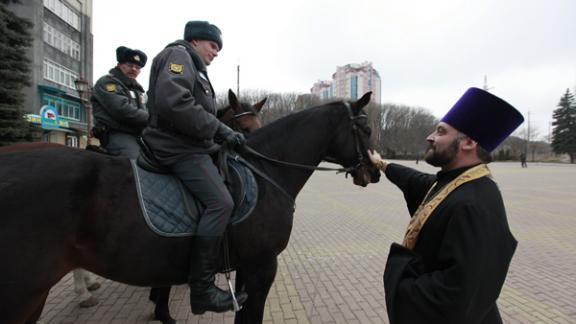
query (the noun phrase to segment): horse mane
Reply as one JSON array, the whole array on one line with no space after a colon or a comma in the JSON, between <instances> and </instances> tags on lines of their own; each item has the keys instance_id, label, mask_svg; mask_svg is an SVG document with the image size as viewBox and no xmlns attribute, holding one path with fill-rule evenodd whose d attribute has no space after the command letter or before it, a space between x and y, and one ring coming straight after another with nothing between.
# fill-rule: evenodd
<instances>
[{"instance_id":1,"label":"horse mane","mask_svg":"<svg viewBox=\"0 0 576 324\"><path fill-rule=\"evenodd\" d=\"M328 111L332 111L336 114L342 112L344 107L341 101L337 101L309 108L289 114L274 121L251 133L248 139L248 145L256 149L260 149L263 151L273 143L287 136L292 136L297 129L302 129L307 120L322 118L327 119L326 112ZM324 115L324 117L314 117L318 115ZM338 109L339 105L343 109Z\"/></svg>"}]
</instances>

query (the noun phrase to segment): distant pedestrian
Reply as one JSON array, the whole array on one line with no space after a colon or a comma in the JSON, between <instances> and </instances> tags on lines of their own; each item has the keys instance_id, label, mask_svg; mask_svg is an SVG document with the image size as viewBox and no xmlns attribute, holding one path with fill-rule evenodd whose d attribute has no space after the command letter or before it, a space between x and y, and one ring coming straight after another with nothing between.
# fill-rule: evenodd
<instances>
[{"instance_id":1,"label":"distant pedestrian","mask_svg":"<svg viewBox=\"0 0 576 324\"><path fill-rule=\"evenodd\" d=\"M527 168L526 155L523 151L520 156L521 166L523 168Z\"/></svg>"},{"instance_id":2,"label":"distant pedestrian","mask_svg":"<svg viewBox=\"0 0 576 324\"><path fill-rule=\"evenodd\" d=\"M481 89L471 88L459 100L427 138L429 145L423 160L434 166L441 167L441 171L435 175L423 173L414 169L382 160L378 153L371 153L371 159L378 168L383 171L388 179L402 190L412 217L405 235L403 244L392 243L384 273L384 285L388 314L391 324L461 324L465 323L488 324L498 324L503 323L496 302L504 283L517 242L510 231L501 194L486 165L491 161L490 152L509 136L523 121L522 115L506 102Z\"/></svg>"}]
</instances>

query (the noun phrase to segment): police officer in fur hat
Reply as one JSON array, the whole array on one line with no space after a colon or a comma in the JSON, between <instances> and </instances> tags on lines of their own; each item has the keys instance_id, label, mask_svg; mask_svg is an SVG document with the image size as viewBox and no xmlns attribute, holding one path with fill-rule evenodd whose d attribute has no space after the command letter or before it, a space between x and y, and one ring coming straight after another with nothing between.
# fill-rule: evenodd
<instances>
[{"instance_id":1,"label":"police officer in fur hat","mask_svg":"<svg viewBox=\"0 0 576 324\"><path fill-rule=\"evenodd\" d=\"M402 323L455 323L501 324L502 320L496 302L504 282L517 242L510 231L501 194L487 166L491 160L490 153L516 129L524 120L521 114L507 102L481 89L469 88L427 138L429 145L425 157L427 163L442 168L436 175L428 174L397 164L383 161L378 153L371 154L371 161L403 192L411 218L402 244L392 243L384 273L384 285L388 314L391 324Z\"/></svg>"},{"instance_id":2,"label":"police officer in fur hat","mask_svg":"<svg viewBox=\"0 0 576 324\"><path fill-rule=\"evenodd\" d=\"M94 135L100 140L102 146L111 154L136 159L140 150L138 139L142 131L147 124L149 116L145 104L145 96L144 89L136 80L147 60L146 54L142 51L120 46L116 50L117 65L97 81L94 87L91 99L95 124L93 131Z\"/></svg>"},{"instance_id":3,"label":"police officer in fur hat","mask_svg":"<svg viewBox=\"0 0 576 324\"><path fill-rule=\"evenodd\" d=\"M143 131L143 139L158 162L169 169L183 182L186 187L206 207L198 225L196 237L192 241L189 278L191 307L194 314L201 314L207 311L222 312L234 309L231 293L222 290L214 285L215 274L217 270L219 252L223 235L234 207L233 200L211 156L218 151L222 142L228 142L234 145L243 145L245 136L232 130L217 119L215 94L206 69L218 55L223 46L220 28L205 21L190 21L185 25L184 38L169 44L153 59L148 95L148 107L150 114L149 126ZM240 305L248 298L245 292L235 294Z\"/></svg>"}]
</instances>

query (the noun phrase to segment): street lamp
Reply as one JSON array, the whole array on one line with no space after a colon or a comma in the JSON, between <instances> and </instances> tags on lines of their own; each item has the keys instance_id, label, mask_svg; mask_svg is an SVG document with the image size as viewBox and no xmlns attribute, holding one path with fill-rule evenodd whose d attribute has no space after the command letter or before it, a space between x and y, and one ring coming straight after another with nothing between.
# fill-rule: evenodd
<instances>
[{"instance_id":1,"label":"street lamp","mask_svg":"<svg viewBox=\"0 0 576 324\"><path fill-rule=\"evenodd\" d=\"M92 88L84 78L80 77L74 80L75 86L81 101L85 108L87 117L87 145L91 145L92 131L91 133L92 127L92 107L90 99L92 92Z\"/></svg>"}]
</instances>

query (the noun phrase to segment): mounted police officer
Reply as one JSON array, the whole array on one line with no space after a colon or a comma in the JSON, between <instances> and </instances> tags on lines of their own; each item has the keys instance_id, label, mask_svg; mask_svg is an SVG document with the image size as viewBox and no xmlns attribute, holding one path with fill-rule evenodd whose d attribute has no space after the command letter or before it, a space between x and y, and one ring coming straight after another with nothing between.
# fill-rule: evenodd
<instances>
[{"instance_id":1,"label":"mounted police officer","mask_svg":"<svg viewBox=\"0 0 576 324\"><path fill-rule=\"evenodd\" d=\"M243 145L245 140L243 134L233 131L216 118L215 94L207 73L207 68L222 48L221 32L218 27L205 21L190 21L185 25L184 40L178 40L170 44L154 58L151 70L148 98L148 108L150 112L149 126L143 131L143 138L156 160L162 165L170 169L205 207L193 242L190 262L189 283L191 290L190 301L193 314L201 314L207 311L222 312L233 309L233 300L231 295L215 286L214 281L222 238L234 206L233 200L211 156L219 150L221 142L228 142L234 145ZM247 299L246 293L236 293L239 305Z\"/></svg>"},{"instance_id":2,"label":"mounted police officer","mask_svg":"<svg viewBox=\"0 0 576 324\"><path fill-rule=\"evenodd\" d=\"M149 115L145 106L145 97L144 88L135 80L146 63L147 57L144 52L121 46L116 49L117 66L110 70L108 74L102 77L96 82L91 98L95 123L93 133L100 141L102 146L110 153L114 155L124 156L134 159L138 157L140 149L138 139L142 131L147 124Z\"/></svg>"}]
</instances>

